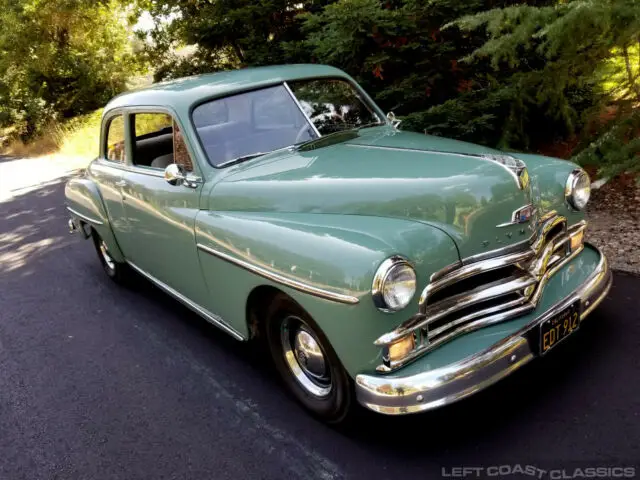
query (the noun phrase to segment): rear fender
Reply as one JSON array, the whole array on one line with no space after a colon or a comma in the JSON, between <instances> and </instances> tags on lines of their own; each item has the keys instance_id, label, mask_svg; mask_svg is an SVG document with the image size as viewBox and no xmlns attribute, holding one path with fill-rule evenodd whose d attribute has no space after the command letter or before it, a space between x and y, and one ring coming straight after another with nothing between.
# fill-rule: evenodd
<instances>
[{"instance_id":1,"label":"rear fender","mask_svg":"<svg viewBox=\"0 0 640 480\"><path fill-rule=\"evenodd\" d=\"M110 224L98 186L92 179L84 177L80 177L70 179L65 186L65 195L68 210L72 217L83 224L89 226L95 230L105 242L112 257L118 262L124 262L124 257L117 243Z\"/></svg>"}]
</instances>

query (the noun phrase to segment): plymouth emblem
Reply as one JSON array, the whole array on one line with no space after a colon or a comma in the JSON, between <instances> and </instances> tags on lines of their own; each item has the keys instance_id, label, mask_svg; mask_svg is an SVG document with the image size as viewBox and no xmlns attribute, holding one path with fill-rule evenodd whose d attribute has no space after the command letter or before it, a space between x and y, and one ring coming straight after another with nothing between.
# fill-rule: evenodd
<instances>
[{"instance_id":1,"label":"plymouth emblem","mask_svg":"<svg viewBox=\"0 0 640 480\"><path fill-rule=\"evenodd\" d=\"M536 208L531 204L529 204L520 208L512 213L511 221L497 225L498 228L503 227L520 224L528 223L536 214Z\"/></svg>"}]
</instances>

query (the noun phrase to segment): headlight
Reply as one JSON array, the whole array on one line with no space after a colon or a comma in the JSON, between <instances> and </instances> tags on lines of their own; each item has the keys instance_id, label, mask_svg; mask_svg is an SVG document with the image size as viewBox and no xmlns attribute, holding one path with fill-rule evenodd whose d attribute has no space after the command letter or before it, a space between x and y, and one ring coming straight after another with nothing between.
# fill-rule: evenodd
<instances>
[{"instance_id":1,"label":"headlight","mask_svg":"<svg viewBox=\"0 0 640 480\"><path fill-rule=\"evenodd\" d=\"M565 189L565 197L571 207L576 210L580 210L584 209L588 202L590 197L590 180L588 175L583 169L575 169L568 177Z\"/></svg>"},{"instance_id":2,"label":"headlight","mask_svg":"<svg viewBox=\"0 0 640 480\"><path fill-rule=\"evenodd\" d=\"M372 288L372 293L374 302L377 308L386 312L392 312L400 310L407 306L415 294L416 286L416 275L413 268L406 259L398 256L394 256L384 261L378 269L374 277Z\"/></svg>"}]
</instances>

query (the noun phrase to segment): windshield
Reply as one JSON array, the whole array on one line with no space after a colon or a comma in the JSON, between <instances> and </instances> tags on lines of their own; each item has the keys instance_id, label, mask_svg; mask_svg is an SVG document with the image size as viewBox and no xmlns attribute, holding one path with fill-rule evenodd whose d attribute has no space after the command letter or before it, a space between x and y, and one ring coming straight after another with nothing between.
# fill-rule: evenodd
<instances>
[{"instance_id":1,"label":"windshield","mask_svg":"<svg viewBox=\"0 0 640 480\"><path fill-rule=\"evenodd\" d=\"M279 149L304 143L332 133L382 123L371 107L365 104L353 86L348 81L332 79L320 79L293 82L213 100L202 104L194 109L192 117L199 138L211 164L217 167L222 167ZM287 88L296 96L297 102Z\"/></svg>"},{"instance_id":2,"label":"windshield","mask_svg":"<svg viewBox=\"0 0 640 480\"><path fill-rule=\"evenodd\" d=\"M380 119L373 109L364 102L359 93L348 81L336 79L316 79L312 80L297 81L289 83L290 88L305 112L321 135L382 123Z\"/></svg>"}]
</instances>

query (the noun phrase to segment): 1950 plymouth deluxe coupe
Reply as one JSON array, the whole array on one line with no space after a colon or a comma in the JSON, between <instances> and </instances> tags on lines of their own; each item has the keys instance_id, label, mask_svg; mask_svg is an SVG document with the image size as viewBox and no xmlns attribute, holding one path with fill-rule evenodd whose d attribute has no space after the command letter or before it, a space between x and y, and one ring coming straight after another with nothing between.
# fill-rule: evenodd
<instances>
[{"instance_id":1,"label":"1950 plymouth deluxe coupe","mask_svg":"<svg viewBox=\"0 0 640 480\"><path fill-rule=\"evenodd\" d=\"M558 345L574 331L607 294L612 279L603 253L583 241L586 224L583 212L591 191L588 175L573 163L536 155L507 153L468 143L399 130L394 114L386 115L344 71L322 65L293 65L239 70L181 79L120 95L104 108L99 156L80 177L69 180L65 190L71 229L92 240L106 274L117 281L136 271L238 340L263 339L286 386L309 411L331 423L344 419L355 399L370 409L390 415L418 412L449 404L485 388Z\"/></svg>"}]
</instances>

